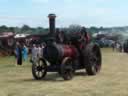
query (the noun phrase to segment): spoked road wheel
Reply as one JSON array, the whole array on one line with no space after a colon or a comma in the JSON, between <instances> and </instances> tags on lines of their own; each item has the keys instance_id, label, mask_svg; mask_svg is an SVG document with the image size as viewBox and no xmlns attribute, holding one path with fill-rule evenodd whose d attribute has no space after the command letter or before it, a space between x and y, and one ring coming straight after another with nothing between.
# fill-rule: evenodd
<instances>
[{"instance_id":1,"label":"spoked road wheel","mask_svg":"<svg viewBox=\"0 0 128 96\"><path fill-rule=\"evenodd\" d=\"M87 45L86 50L84 53L85 54L84 59L85 57L84 61L85 60L84 62L86 62L85 65L86 71L88 75L96 75L101 69L101 61L102 63L101 58L102 60L101 56L101 52L99 46L96 44L89 44L91 45Z\"/></svg>"},{"instance_id":2,"label":"spoked road wheel","mask_svg":"<svg viewBox=\"0 0 128 96\"><path fill-rule=\"evenodd\" d=\"M33 77L37 80L43 79L45 76L47 72L47 65L44 59L40 59L38 60L32 64L32 73Z\"/></svg>"},{"instance_id":3,"label":"spoked road wheel","mask_svg":"<svg viewBox=\"0 0 128 96\"><path fill-rule=\"evenodd\" d=\"M74 75L73 64L72 59L68 57L67 57L63 59L61 66L61 75L64 79L65 80L71 80L72 79Z\"/></svg>"}]
</instances>

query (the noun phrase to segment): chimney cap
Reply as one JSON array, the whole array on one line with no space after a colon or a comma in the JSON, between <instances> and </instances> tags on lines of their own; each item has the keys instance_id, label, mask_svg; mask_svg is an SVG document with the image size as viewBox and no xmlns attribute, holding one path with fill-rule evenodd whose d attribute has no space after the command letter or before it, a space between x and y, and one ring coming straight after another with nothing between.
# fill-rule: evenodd
<instances>
[{"instance_id":1,"label":"chimney cap","mask_svg":"<svg viewBox=\"0 0 128 96\"><path fill-rule=\"evenodd\" d=\"M52 13L47 16L50 18L55 18L56 16L56 15Z\"/></svg>"}]
</instances>

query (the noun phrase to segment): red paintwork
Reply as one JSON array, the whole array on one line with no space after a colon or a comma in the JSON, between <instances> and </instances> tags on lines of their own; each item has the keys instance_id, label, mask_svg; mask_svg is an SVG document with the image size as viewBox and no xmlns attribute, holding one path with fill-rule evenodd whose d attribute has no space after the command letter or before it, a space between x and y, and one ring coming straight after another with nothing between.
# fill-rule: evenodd
<instances>
[{"instance_id":1,"label":"red paintwork","mask_svg":"<svg viewBox=\"0 0 128 96\"><path fill-rule=\"evenodd\" d=\"M73 46L65 45L63 46L64 52L64 57L72 57L72 58L76 57L77 51L75 47Z\"/></svg>"}]
</instances>

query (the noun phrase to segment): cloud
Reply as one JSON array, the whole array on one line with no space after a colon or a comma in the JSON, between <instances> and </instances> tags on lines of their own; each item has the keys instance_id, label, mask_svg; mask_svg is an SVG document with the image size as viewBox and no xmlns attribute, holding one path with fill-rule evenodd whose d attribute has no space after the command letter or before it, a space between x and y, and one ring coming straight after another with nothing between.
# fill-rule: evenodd
<instances>
[{"instance_id":1,"label":"cloud","mask_svg":"<svg viewBox=\"0 0 128 96\"><path fill-rule=\"evenodd\" d=\"M20 26L20 27L24 25L25 24L26 24L33 27L39 26L46 27L42 25L45 25L43 21L42 17L33 17L19 16L0 16L0 25L14 26Z\"/></svg>"},{"instance_id":2,"label":"cloud","mask_svg":"<svg viewBox=\"0 0 128 96\"><path fill-rule=\"evenodd\" d=\"M73 3L74 0L64 0L65 3Z\"/></svg>"},{"instance_id":3,"label":"cloud","mask_svg":"<svg viewBox=\"0 0 128 96\"><path fill-rule=\"evenodd\" d=\"M39 17L35 17L23 16L0 16L0 19L3 20L41 20L43 18Z\"/></svg>"},{"instance_id":4,"label":"cloud","mask_svg":"<svg viewBox=\"0 0 128 96\"><path fill-rule=\"evenodd\" d=\"M48 0L31 0L33 4L34 3L40 4L41 2L41 4L44 3L48 3L50 1Z\"/></svg>"},{"instance_id":5,"label":"cloud","mask_svg":"<svg viewBox=\"0 0 128 96\"><path fill-rule=\"evenodd\" d=\"M45 26L49 25L48 24L48 19L47 17L49 13L55 13L57 16L57 26L67 26L73 23L83 25L91 25L96 26L103 25L104 26L108 25L127 24L126 22L128 21L127 16L128 18L127 7L128 6L123 3L128 3L114 0L25 0L19 1L13 0L13 2L7 4L5 3L2 4L1 2L4 2L4 0L1 0L0 1L0 10L0 20L3 20L0 24L8 22L10 24L15 22L15 24L19 24L19 23L16 22L20 22L20 24L25 24L36 25L34 24ZM5 1L9 1L7 0L5 0ZM119 6L120 4L120 8Z\"/></svg>"}]
</instances>

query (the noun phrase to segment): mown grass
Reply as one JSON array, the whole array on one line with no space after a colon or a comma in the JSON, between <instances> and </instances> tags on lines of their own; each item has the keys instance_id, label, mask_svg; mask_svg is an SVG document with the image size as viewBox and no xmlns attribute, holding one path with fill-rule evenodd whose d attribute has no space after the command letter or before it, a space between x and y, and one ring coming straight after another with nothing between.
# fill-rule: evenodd
<instances>
[{"instance_id":1,"label":"mown grass","mask_svg":"<svg viewBox=\"0 0 128 96\"><path fill-rule=\"evenodd\" d=\"M58 74L54 73L49 73L44 80L38 81L34 80L31 73L31 64L28 62L23 62L25 63L21 66L15 66L15 61L14 57L0 57L0 96L128 96L128 54L116 52L112 52L111 49L102 49L102 56L103 60L102 69L100 73L98 75L94 76L88 76L84 74L84 70L80 70L82 71L76 73L76 76L72 79L74 80L67 81L63 81L63 80Z\"/></svg>"}]
</instances>

